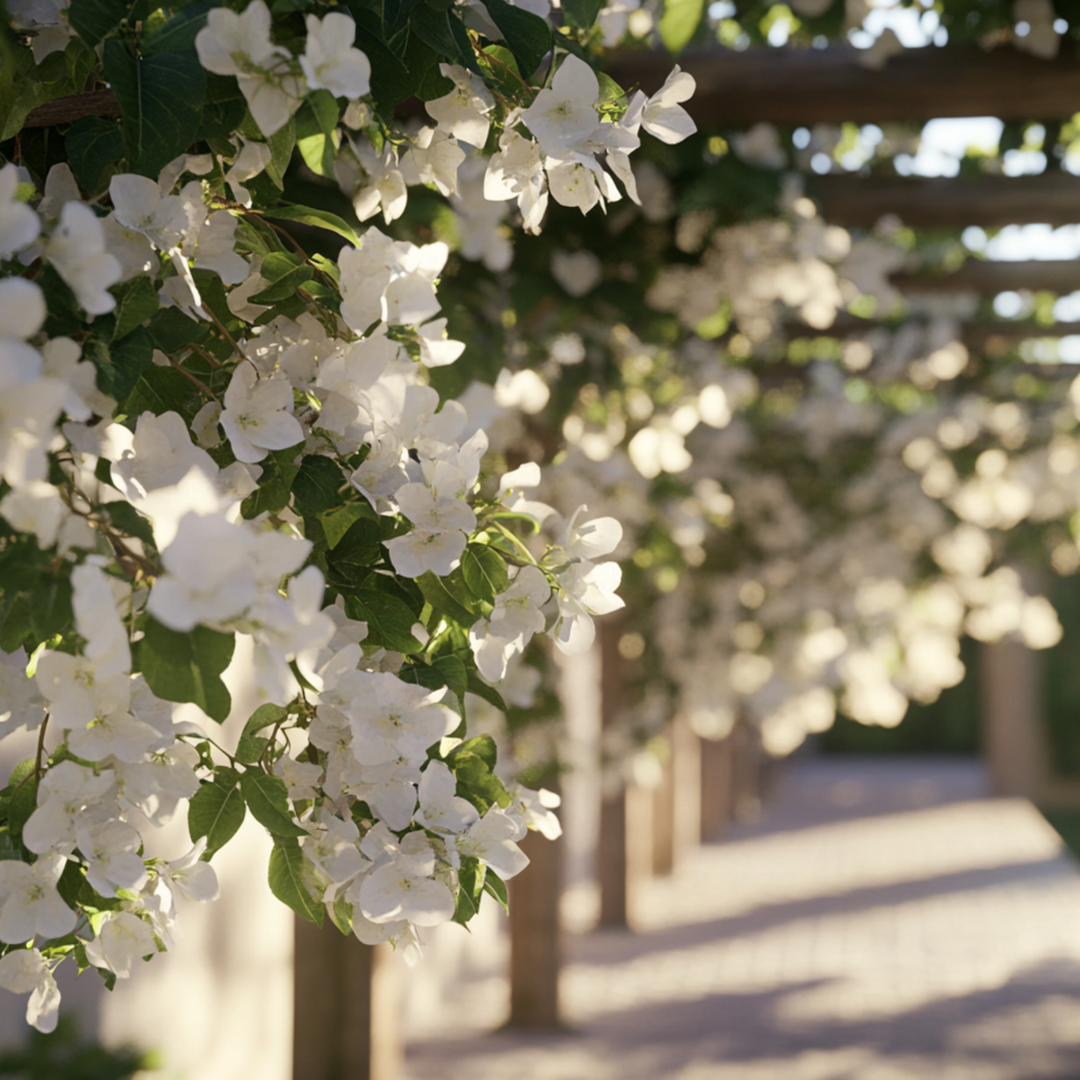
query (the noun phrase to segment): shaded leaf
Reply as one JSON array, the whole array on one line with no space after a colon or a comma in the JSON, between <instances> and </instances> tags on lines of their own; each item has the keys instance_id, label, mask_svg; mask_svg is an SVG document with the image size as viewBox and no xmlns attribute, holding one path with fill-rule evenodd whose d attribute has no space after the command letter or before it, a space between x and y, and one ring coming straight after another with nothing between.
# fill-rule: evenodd
<instances>
[{"instance_id":1,"label":"shaded leaf","mask_svg":"<svg viewBox=\"0 0 1080 1080\"><path fill-rule=\"evenodd\" d=\"M324 919L324 906L314 895L309 883L312 879L310 865L295 838L275 837L269 863L268 882L271 890L275 896L307 921L321 927Z\"/></svg>"}]
</instances>

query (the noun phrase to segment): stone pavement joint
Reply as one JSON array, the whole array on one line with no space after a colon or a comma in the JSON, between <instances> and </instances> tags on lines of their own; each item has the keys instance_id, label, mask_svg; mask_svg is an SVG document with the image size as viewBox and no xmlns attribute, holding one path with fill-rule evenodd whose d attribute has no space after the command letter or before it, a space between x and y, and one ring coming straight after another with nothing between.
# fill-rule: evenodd
<instances>
[{"instance_id":1,"label":"stone pavement joint","mask_svg":"<svg viewBox=\"0 0 1080 1080\"><path fill-rule=\"evenodd\" d=\"M1023 800L990 797L978 764L937 760L803 759L784 770L758 821L733 828L721 842L700 847L675 874L647 885L645 925L639 933L602 932L571 938L563 984L564 1012L575 1034L548 1036L486 1032L474 1026L497 1018L475 1015L451 1032L410 1046L406 1064L411 1080L839 1080L1080 1080L1080 870L1036 810Z\"/></svg>"}]
</instances>

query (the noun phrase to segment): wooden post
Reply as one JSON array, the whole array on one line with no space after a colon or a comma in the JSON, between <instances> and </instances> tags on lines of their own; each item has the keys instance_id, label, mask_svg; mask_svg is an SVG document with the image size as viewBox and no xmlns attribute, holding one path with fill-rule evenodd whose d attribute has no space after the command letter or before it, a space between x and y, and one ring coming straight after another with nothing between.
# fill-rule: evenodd
<instances>
[{"instance_id":1,"label":"wooden post","mask_svg":"<svg viewBox=\"0 0 1080 1080\"><path fill-rule=\"evenodd\" d=\"M659 784L651 790L652 802L650 873L654 875L666 875L673 872L676 860L675 813L676 790L675 781L675 756L673 730L670 726L665 737L668 747L667 757L661 764L661 779Z\"/></svg>"},{"instance_id":2,"label":"wooden post","mask_svg":"<svg viewBox=\"0 0 1080 1080\"><path fill-rule=\"evenodd\" d=\"M694 732L687 718L681 714L676 716L672 724L673 830L673 856L676 867L685 855L702 843L702 793L701 789L702 773L700 740Z\"/></svg>"},{"instance_id":3,"label":"wooden post","mask_svg":"<svg viewBox=\"0 0 1080 1080\"><path fill-rule=\"evenodd\" d=\"M758 729L745 721L738 721L732 733L733 747L732 785L732 813L736 821L753 820L759 814L762 789L763 754Z\"/></svg>"},{"instance_id":4,"label":"wooden post","mask_svg":"<svg viewBox=\"0 0 1080 1080\"><path fill-rule=\"evenodd\" d=\"M702 842L714 841L724 832L731 820L733 801L733 736L728 736L719 740L700 738L700 828Z\"/></svg>"},{"instance_id":5,"label":"wooden post","mask_svg":"<svg viewBox=\"0 0 1080 1080\"><path fill-rule=\"evenodd\" d=\"M1047 773L1047 754L1040 707L1040 674L1037 654L1018 642L1004 641L998 643L981 645L979 672L983 753L989 769L993 786L997 793L1038 799L1045 784Z\"/></svg>"},{"instance_id":6,"label":"wooden post","mask_svg":"<svg viewBox=\"0 0 1080 1080\"><path fill-rule=\"evenodd\" d=\"M400 1031L400 962L389 945L366 946L351 936L345 937L328 922L321 929L304 921L295 921L293 1080L397 1080L403 1058Z\"/></svg>"},{"instance_id":7,"label":"wooden post","mask_svg":"<svg viewBox=\"0 0 1080 1080\"><path fill-rule=\"evenodd\" d=\"M564 840L551 841L531 832L519 845L531 860L528 867L508 883L510 904L510 1015L507 1026L514 1028L555 1030L562 1027L559 1004L559 978L562 955L562 938L559 909L562 892Z\"/></svg>"},{"instance_id":8,"label":"wooden post","mask_svg":"<svg viewBox=\"0 0 1080 1080\"><path fill-rule=\"evenodd\" d=\"M629 796L625 787L603 796L600 809L597 860L597 873L600 895L599 926L612 928L627 928L630 924L628 845L628 801L637 797ZM603 730L611 729L620 722L623 703L622 659L618 647L622 629L621 619L609 617L598 623L597 634L601 665L601 725ZM644 823L635 819L634 828L639 838ZM636 814L636 803L631 815L636 819L644 815Z\"/></svg>"}]
</instances>

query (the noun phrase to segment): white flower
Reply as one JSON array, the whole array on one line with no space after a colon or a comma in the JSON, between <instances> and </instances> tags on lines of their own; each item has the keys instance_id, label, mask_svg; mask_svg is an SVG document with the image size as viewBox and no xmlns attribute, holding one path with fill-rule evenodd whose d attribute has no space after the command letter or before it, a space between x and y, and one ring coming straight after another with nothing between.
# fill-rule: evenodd
<instances>
[{"instance_id":1,"label":"white flower","mask_svg":"<svg viewBox=\"0 0 1080 1080\"><path fill-rule=\"evenodd\" d=\"M98 810L116 794L113 774L107 770L97 775L90 769L70 761L64 761L49 769L42 778L37 795L38 807L27 821L23 831L23 841L28 849L40 855L50 852L66 854L73 850L76 844L75 819L99 818Z\"/></svg>"},{"instance_id":2,"label":"white flower","mask_svg":"<svg viewBox=\"0 0 1080 1080\"><path fill-rule=\"evenodd\" d=\"M108 913L95 939L86 945L86 956L94 966L111 971L119 978L129 978L134 961L155 953L157 949L151 929L146 923L130 912Z\"/></svg>"},{"instance_id":3,"label":"white flower","mask_svg":"<svg viewBox=\"0 0 1080 1080\"><path fill-rule=\"evenodd\" d=\"M491 682L497 682L505 676L508 661L514 655L521 652L535 634L543 631L546 622L541 608L551 597L551 588L547 578L538 567L526 566L520 569L509 589L497 597L493 612L485 625L472 627L468 635L480 673Z\"/></svg>"},{"instance_id":4,"label":"white flower","mask_svg":"<svg viewBox=\"0 0 1080 1080\"><path fill-rule=\"evenodd\" d=\"M88 861L86 879L101 896L114 897L118 888L137 891L148 881L146 867L137 852L143 841L136 829L125 821L113 819L102 822L85 822L80 819L75 824L78 847Z\"/></svg>"},{"instance_id":5,"label":"white flower","mask_svg":"<svg viewBox=\"0 0 1080 1080\"><path fill-rule=\"evenodd\" d=\"M251 364L243 363L236 368L224 397L224 409L219 420L239 461L250 463L261 461L269 450L280 450L295 445L304 439L303 428L293 415L293 389L286 379L273 376L261 376Z\"/></svg>"},{"instance_id":6,"label":"white flower","mask_svg":"<svg viewBox=\"0 0 1080 1080\"><path fill-rule=\"evenodd\" d=\"M61 524L70 515L55 486L43 481L32 481L10 491L0 501L0 515L17 530L35 535L41 548L48 548L55 544Z\"/></svg>"},{"instance_id":7,"label":"white flower","mask_svg":"<svg viewBox=\"0 0 1080 1080\"><path fill-rule=\"evenodd\" d=\"M381 210L387 224L401 216L407 204L408 195L406 183L398 164L396 148L388 141L379 155L365 138L354 139L350 137L348 141L354 155L351 159L347 153L338 154L335 164L335 176L343 193L352 199L355 213L363 222Z\"/></svg>"},{"instance_id":8,"label":"white flower","mask_svg":"<svg viewBox=\"0 0 1080 1080\"><path fill-rule=\"evenodd\" d=\"M497 807L491 807L483 817L478 821L462 836L456 838L458 854L478 858L489 866L505 881L519 873L529 864L529 859L513 841L521 836L520 828L513 818Z\"/></svg>"},{"instance_id":9,"label":"white flower","mask_svg":"<svg viewBox=\"0 0 1080 1080\"><path fill-rule=\"evenodd\" d=\"M247 181L262 173L273 157L269 146L265 143L247 139L241 136L242 149L235 157L232 166L226 171L224 179L231 189L235 199L245 207L250 207L252 203L250 195L242 185ZM232 296L230 293L230 308Z\"/></svg>"},{"instance_id":10,"label":"white flower","mask_svg":"<svg viewBox=\"0 0 1080 1080\"><path fill-rule=\"evenodd\" d=\"M16 198L19 181L19 172L14 164L6 164L0 171L0 258L8 258L32 244L40 234L40 220L32 208Z\"/></svg>"},{"instance_id":11,"label":"white flower","mask_svg":"<svg viewBox=\"0 0 1080 1080\"><path fill-rule=\"evenodd\" d=\"M621 524L615 518L607 517L595 518L578 525L578 520L583 513L587 512L587 506L581 505L575 510L561 536L559 544L571 559L581 559L594 560L600 556L608 554L617 548L622 539L623 532Z\"/></svg>"},{"instance_id":12,"label":"white flower","mask_svg":"<svg viewBox=\"0 0 1080 1080\"><path fill-rule=\"evenodd\" d=\"M52 1033L57 1026L58 1012L61 997L55 980L40 951L36 949L17 949L0 958L0 986L17 994L30 993L26 1015L27 1022L44 1034Z\"/></svg>"},{"instance_id":13,"label":"white flower","mask_svg":"<svg viewBox=\"0 0 1080 1080\"><path fill-rule=\"evenodd\" d=\"M455 83L455 89L443 97L425 102L426 111L448 135L482 150L487 140L490 124L486 115L494 106L494 99L481 79L461 66L440 63L440 72Z\"/></svg>"},{"instance_id":14,"label":"white flower","mask_svg":"<svg viewBox=\"0 0 1080 1080\"><path fill-rule=\"evenodd\" d=\"M560 590L558 597L560 620L555 632L555 643L568 656L588 651L595 637L595 628L590 616L606 614L624 607L626 603L614 593L621 583L621 568L614 562L594 564L584 560L573 564L558 576Z\"/></svg>"},{"instance_id":15,"label":"white flower","mask_svg":"<svg viewBox=\"0 0 1080 1080\"><path fill-rule=\"evenodd\" d=\"M115 299L106 290L121 279L122 271L119 261L106 251L104 231L101 222L90 208L81 203L67 202L62 209L59 223L50 236L45 247L45 255L74 292L78 302L89 315L104 315L115 308Z\"/></svg>"},{"instance_id":16,"label":"white flower","mask_svg":"<svg viewBox=\"0 0 1080 1080\"><path fill-rule=\"evenodd\" d=\"M417 133L410 147L402 157L401 166L402 176L408 184L433 184L445 197L454 194L457 189L458 170L466 156L455 139L447 135L440 129L424 127Z\"/></svg>"},{"instance_id":17,"label":"white flower","mask_svg":"<svg viewBox=\"0 0 1080 1080\"><path fill-rule=\"evenodd\" d=\"M153 246L144 234L120 224L114 212L100 220L105 238L106 251L116 258L121 268L120 281L125 281L137 276L151 272L157 265L157 258Z\"/></svg>"},{"instance_id":18,"label":"white flower","mask_svg":"<svg viewBox=\"0 0 1080 1080\"><path fill-rule=\"evenodd\" d=\"M166 251L176 246L188 225L187 214L180 198L174 195L162 195L158 184L146 177L133 174L118 174L111 179L109 191L116 219L122 226L141 233L159 250Z\"/></svg>"},{"instance_id":19,"label":"white flower","mask_svg":"<svg viewBox=\"0 0 1080 1080\"><path fill-rule=\"evenodd\" d=\"M673 144L683 141L697 130L695 123L681 106L682 102L689 100L696 88L695 79L688 73L683 71L676 65L659 91L648 100L644 107L641 124L644 129L662 142Z\"/></svg>"},{"instance_id":20,"label":"white flower","mask_svg":"<svg viewBox=\"0 0 1080 1080\"><path fill-rule=\"evenodd\" d=\"M406 834L399 849L393 850L388 861L377 867L364 878L359 890L360 909L365 917L376 923L406 920L420 926L436 926L451 919L455 908L454 897L445 883L434 877L434 853L422 831Z\"/></svg>"},{"instance_id":21,"label":"white flower","mask_svg":"<svg viewBox=\"0 0 1080 1080\"><path fill-rule=\"evenodd\" d=\"M181 632L189 631L200 622L218 622L240 616L256 598L257 587L252 570L252 542L250 532L219 515L200 516L192 513L181 519L174 538L161 555L167 574L158 578L147 602L147 610L164 625Z\"/></svg>"},{"instance_id":22,"label":"white flower","mask_svg":"<svg viewBox=\"0 0 1080 1080\"><path fill-rule=\"evenodd\" d=\"M289 55L282 48L273 45L270 37L271 17L269 10L261 0L253 0L243 12L238 13L227 8L215 8L210 11L205 28L196 36L195 45L202 66L219 75L237 75L250 72L254 68L265 67L279 57Z\"/></svg>"},{"instance_id":23,"label":"white flower","mask_svg":"<svg viewBox=\"0 0 1080 1080\"><path fill-rule=\"evenodd\" d=\"M309 826L313 834L302 841L303 853L321 873L333 884L339 886L346 883L370 865L359 850L359 829L351 819L345 820L329 815L317 823Z\"/></svg>"},{"instance_id":24,"label":"white flower","mask_svg":"<svg viewBox=\"0 0 1080 1080\"><path fill-rule=\"evenodd\" d=\"M321 21L314 15L306 15L308 33L305 52L300 61L310 89L328 89L336 97L359 98L369 93L371 68L368 59L362 51L354 47L355 23L349 16L339 12L329 12Z\"/></svg>"},{"instance_id":25,"label":"white flower","mask_svg":"<svg viewBox=\"0 0 1080 1080\"><path fill-rule=\"evenodd\" d=\"M467 542L466 536L460 532L433 532L422 530L413 530L405 535L385 542L396 572L406 577L416 578L430 570L440 577L446 577L459 563Z\"/></svg>"},{"instance_id":26,"label":"white flower","mask_svg":"<svg viewBox=\"0 0 1080 1080\"><path fill-rule=\"evenodd\" d=\"M351 748L356 760L363 765L375 765L395 761L401 756L422 761L425 751L457 726L458 718L450 709L436 703L444 692L406 683L392 673L356 671L341 678L331 698L348 718L353 737Z\"/></svg>"},{"instance_id":27,"label":"white flower","mask_svg":"<svg viewBox=\"0 0 1080 1080\"><path fill-rule=\"evenodd\" d=\"M130 450L124 450L109 469L113 485L131 501L136 502L152 491L178 484L192 468L199 468L209 477L217 476L218 468L208 454L192 443L187 423L178 413L170 411L157 416L148 411L139 415ZM216 403L210 402L210 406L217 408Z\"/></svg>"},{"instance_id":28,"label":"white flower","mask_svg":"<svg viewBox=\"0 0 1080 1080\"><path fill-rule=\"evenodd\" d=\"M448 339L446 331L447 319L436 319L419 327L418 332L421 361L429 368L445 366L454 362L463 354L465 347L464 343Z\"/></svg>"},{"instance_id":29,"label":"white flower","mask_svg":"<svg viewBox=\"0 0 1080 1080\"><path fill-rule=\"evenodd\" d=\"M97 665L88 658L47 650L40 656L36 672L37 683L42 693L50 702L50 712L57 725L64 729L84 729L97 718L126 708L130 699L130 680L126 674L119 673L103 678L98 677Z\"/></svg>"},{"instance_id":30,"label":"white flower","mask_svg":"<svg viewBox=\"0 0 1080 1080\"><path fill-rule=\"evenodd\" d=\"M557 840L562 834L562 828L558 818L552 811L562 803L558 794L543 788L535 791L517 784L507 784L508 789L514 800L513 809L521 818L527 828L540 832L547 840Z\"/></svg>"},{"instance_id":31,"label":"white flower","mask_svg":"<svg viewBox=\"0 0 1080 1080\"><path fill-rule=\"evenodd\" d=\"M584 61L573 55L567 55L552 80L550 87L540 91L521 119L538 141L545 154L561 156L560 152L577 146L589 138L597 127L599 120L595 105L599 97L599 83L593 70Z\"/></svg>"},{"instance_id":32,"label":"white flower","mask_svg":"<svg viewBox=\"0 0 1080 1080\"><path fill-rule=\"evenodd\" d=\"M0 861L0 940L13 944L25 942L38 935L51 939L65 936L74 929L77 921L76 913L63 901L56 889L56 885L66 865L66 859L58 855L41 857L32 865L13 860Z\"/></svg>"},{"instance_id":33,"label":"white flower","mask_svg":"<svg viewBox=\"0 0 1080 1080\"><path fill-rule=\"evenodd\" d=\"M206 837L202 837L187 854L169 862L166 869L160 874L175 898L178 893L188 899L198 902L206 902L216 900L219 894L219 886L216 873L211 865L200 859L207 845Z\"/></svg>"},{"instance_id":34,"label":"white flower","mask_svg":"<svg viewBox=\"0 0 1080 1080\"><path fill-rule=\"evenodd\" d=\"M426 828L436 832L457 834L465 831L479 819L479 814L473 805L466 800L456 795L456 779L445 763L433 759L424 771L419 787L419 808L415 820Z\"/></svg>"}]
</instances>

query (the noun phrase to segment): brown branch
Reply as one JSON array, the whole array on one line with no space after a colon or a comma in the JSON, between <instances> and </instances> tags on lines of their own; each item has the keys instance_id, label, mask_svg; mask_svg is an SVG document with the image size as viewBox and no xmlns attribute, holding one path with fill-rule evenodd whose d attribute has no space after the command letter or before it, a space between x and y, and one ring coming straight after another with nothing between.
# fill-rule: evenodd
<instances>
[{"instance_id":1,"label":"brown branch","mask_svg":"<svg viewBox=\"0 0 1080 1080\"><path fill-rule=\"evenodd\" d=\"M121 116L121 109L119 103L111 89L102 89L55 99L31 110L24 121L23 128L46 127L67 123L87 116Z\"/></svg>"}]
</instances>

